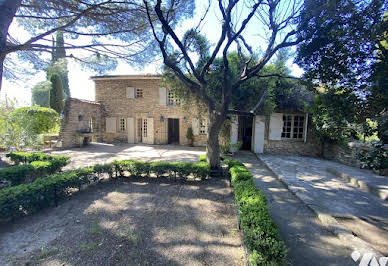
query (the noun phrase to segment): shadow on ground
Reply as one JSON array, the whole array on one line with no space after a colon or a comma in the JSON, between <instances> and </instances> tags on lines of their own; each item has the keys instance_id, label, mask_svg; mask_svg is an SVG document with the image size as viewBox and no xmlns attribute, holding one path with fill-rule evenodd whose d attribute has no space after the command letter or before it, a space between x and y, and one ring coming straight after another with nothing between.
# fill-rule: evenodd
<instances>
[{"instance_id":1,"label":"shadow on ground","mask_svg":"<svg viewBox=\"0 0 388 266\"><path fill-rule=\"evenodd\" d=\"M65 265L136 265L140 264L157 265L239 265L244 264L244 259L240 236L236 228L237 224L236 213L232 192L224 180L212 180L201 183L164 181L149 179L121 179L98 184L68 199L56 208L47 209L35 215L23 218L14 223L0 227L0 264Z\"/></svg>"},{"instance_id":2,"label":"shadow on ground","mask_svg":"<svg viewBox=\"0 0 388 266\"><path fill-rule=\"evenodd\" d=\"M253 174L256 185L266 196L270 213L275 222L279 227L280 233L289 250L288 257L291 265L312 265L316 266L337 265L356 265L350 256L353 250L347 243L344 243L331 233L324 228L311 210L285 187L262 162L257 159L254 154L247 152L239 152L237 156Z\"/></svg>"},{"instance_id":3,"label":"shadow on ground","mask_svg":"<svg viewBox=\"0 0 388 266\"><path fill-rule=\"evenodd\" d=\"M191 147L179 145L156 145L134 144L124 144L126 143L116 144L92 143L91 145L80 148L76 148L54 151L51 152L52 154L67 155L71 157L71 163L64 169L70 169L90 166L91 165L106 163L114 160L133 159L147 161L157 161L161 160L166 161L175 161L196 162L201 154L205 153L205 147Z\"/></svg>"}]
</instances>

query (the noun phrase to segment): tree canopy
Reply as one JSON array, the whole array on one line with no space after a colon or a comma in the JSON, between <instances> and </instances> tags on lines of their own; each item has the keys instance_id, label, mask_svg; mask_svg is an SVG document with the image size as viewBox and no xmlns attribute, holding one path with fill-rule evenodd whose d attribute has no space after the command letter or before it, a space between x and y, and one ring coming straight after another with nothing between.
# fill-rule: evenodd
<instances>
[{"instance_id":1,"label":"tree canopy","mask_svg":"<svg viewBox=\"0 0 388 266\"><path fill-rule=\"evenodd\" d=\"M60 30L69 37L64 43L63 48L67 51L71 51L65 56L77 60L85 66L89 66L96 71L101 71L115 68L119 59L140 67L146 62L150 62L156 56L154 41L150 36L149 26L144 6L141 1L133 0L118 1L110 0L89 0L85 1L59 0L38 1L32 0L8 0L0 2L0 81L4 70L5 77L12 78L16 75L13 71L16 66L9 56L16 53L20 58L33 64L37 70L46 69L49 62L43 61L40 55L44 53L50 53L53 47L50 35ZM194 8L194 1L181 1L173 7L174 12L170 13L170 19L178 22L184 17L192 15ZM31 36L26 40L9 32L10 23L16 23L27 30ZM82 56L75 52L80 49L84 52Z\"/></svg>"},{"instance_id":2,"label":"tree canopy","mask_svg":"<svg viewBox=\"0 0 388 266\"><path fill-rule=\"evenodd\" d=\"M386 114L388 102L386 46L387 34L387 2L379 0L365 1L345 0L347 1L330 1L327 8L321 11L318 16L314 16L310 23L303 27L299 33L306 41L299 45L296 61L305 71L304 78L316 86L315 88L324 88L317 97L315 111L315 124L320 135L325 138L339 141L347 137L356 137L356 129L365 135L373 135L373 130L370 126L370 119L380 122L378 128L380 139L386 139L385 135L388 131L384 125L388 124ZM315 2L306 6L306 14L315 12Z\"/></svg>"},{"instance_id":3,"label":"tree canopy","mask_svg":"<svg viewBox=\"0 0 388 266\"><path fill-rule=\"evenodd\" d=\"M31 99L32 105L38 105L44 107L50 107L49 96L50 90L52 85L50 81L42 81L44 82L40 82L33 87L32 90L32 97Z\"/></svg>"}]
</instances>

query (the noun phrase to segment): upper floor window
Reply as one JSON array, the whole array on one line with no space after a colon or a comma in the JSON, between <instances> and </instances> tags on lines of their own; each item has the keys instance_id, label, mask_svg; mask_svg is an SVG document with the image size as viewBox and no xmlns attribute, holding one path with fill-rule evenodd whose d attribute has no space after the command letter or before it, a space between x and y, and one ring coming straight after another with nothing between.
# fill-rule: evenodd
<instances>
[{"instance_id":1,"label":"upper floor window","mask_svg":"<svg viewBox=\"0 0 388 266\"><path fill-rule=\"evenodd\" d=\"M136 91L136 98L143 98L143 89L141 89L137 88Z\"/></svg>"},{"instance_id":2,"label":"upper floor window","mask_svg":"<svg viewBox=\"0 0 388 266\"><path fill-rule=\"evenodd\" d=\"M285 139L303 139L304 134L304 130L305 116L303 115L296 115L284 114L283 117L283 127L281 137Z\"/></svg>"},{"instance_id":3,"label":"upper floor window","mask_svg":"<svg viewBox=\"0 0 388 266\"><path fill-rule=\"evenodd\" d=\"M176 95L174 92L169 91L168 93L167 100L168 100L167 102L169 106L176 106L180 105L180 100Z\"/></svg>"},{"instance_id":4,"label":"upper floor window","mask_svg":"<svg viewBox=\"0 0 388 266\"><path fill-rule=\"evenodd\" d=\"M119 128L121 132L123 132L127 129L126 128L125 118L120 118L119 123Z\"/></svg>"},{"instance_id":5,"label":"upper floor window","mask_svg":"<svg viewBox=\"0 0 388 266\"><path fill-rule=\"evenodd\" d=\"M206 135L207 133L207 125L205 121L201 120L200 119L199 126L199 135Z\"/></svg>"}]
</instances>

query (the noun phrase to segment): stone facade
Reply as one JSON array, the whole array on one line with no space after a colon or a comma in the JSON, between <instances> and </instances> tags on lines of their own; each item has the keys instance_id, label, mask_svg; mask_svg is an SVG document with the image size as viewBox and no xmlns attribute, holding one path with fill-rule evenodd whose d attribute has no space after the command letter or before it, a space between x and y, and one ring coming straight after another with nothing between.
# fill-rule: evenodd
<instances>
[{"instance_id":1,"label":"stone facade","mask_svg":"<svg viewBox=\"0 0 388 266\"><path fill-rule=\"evenodd\" d=\"M295 154L305 156L311 156L316 157L320 155L320 147L315 138L311 130L309 130L311 123L311 119L309 119L308 115L304 113L286 112L286 114L298 115L305 117L304 123L308 122L304 127L303 138L299 139L291 139L283 138L280 134L280 138L276 139L271 137L270 126L271 121L271 117L266 117L265 121L264 140L264 153L281 154ZM280 118L283 114L278 111L274 114L278 114ZM282 124L278 130L283 131Z\"/></svg>"},{"instance_id":2,"label":"stone facade","mask_svg":"<svg viewBox=\"0 0 388 266\"><path fill-rule=\"evenodd\" d=\"M179 139L178 143L184 145L189 144L186 134L189 127L192 127L194 132L194 146L202 146L206 144L206 132L199 133L199 119L196 108L185 108L181 106L168 105L168 90L161 85L161 77L153 75L132 75L130 76L118 76L96 77L92 78L95 82L96 101L103 105L106 111L106 118L116 123L116 130L106 130L107 126L107 119L102 119L101 124L102 131L101 134L103 142L111 143L116 142L125 142L157 144L167 144L169 141L168 127L169 119L178 119L179 127L179 134ZM144 136L151 133L151 137Z\"/></svg>"},{"instance_id":3,"label":"stone facade","mask_svg":"<svg viewBox=\"0 0 388 266\"><path fill-rule=\"evenodd\" d=\"M103 105L90 101L71 98L66 100L63 119L61 125L60 134L60 138L62 142L62 147L70 147L81 146L91 141L101 141L101 122L104 115Z\"/></svg>"}]
</instances>

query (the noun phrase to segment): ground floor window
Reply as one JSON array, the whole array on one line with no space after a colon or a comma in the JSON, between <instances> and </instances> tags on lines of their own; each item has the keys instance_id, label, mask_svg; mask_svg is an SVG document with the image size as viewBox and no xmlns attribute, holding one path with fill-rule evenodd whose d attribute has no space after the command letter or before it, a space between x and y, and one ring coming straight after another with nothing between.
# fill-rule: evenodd
<instances>
[{"instance_id":1,"label":"ground floor window","mask_svg":"<svg viewBox=\"0 0 388 266\"><path fill-rule=\"evenodd\" d=\"M120 122L119 127L120 131L123 132L127 129L126 128L125 118L121 118L119 122Z\"/></svg>"},{"instance_id":2,"label":"ground floor window","mask_svg":"<svg viewBox=\"0 0 388 266\"><path fill-rule=\"evenodd\" d=\"M284 114L283 117L283 127L281 137L285 139L303 139L304 133L304 129L305 117L304 115L300 115Z\"/></svg>"},{"instance_id":3,"label":"ground floor window","mask_svg":"<svg viewBox=\"0 0 388 266\"><path fill-rule=\"evenodd\" d=\"M199 135L206 135L207 133L207 125L206 121L202 120L200 120L199 125Z\"/></svg>"},{"instance_id":4,"label":"ground floor window","mask_svg":"<svg viewBox=\"0 0 388 266\"><path fill-rule=\"evenodd\" d=\"M147 126L147 119L144 119L143 122L143 137L147 137L147 129L148 131Z\"/></svg>"}]
</instances>

